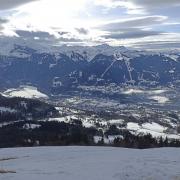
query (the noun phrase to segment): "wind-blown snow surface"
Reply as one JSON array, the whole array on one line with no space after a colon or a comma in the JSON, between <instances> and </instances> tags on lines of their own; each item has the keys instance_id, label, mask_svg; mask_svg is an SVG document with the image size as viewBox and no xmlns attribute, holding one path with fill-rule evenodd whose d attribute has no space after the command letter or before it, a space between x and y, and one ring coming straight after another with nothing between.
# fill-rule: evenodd
<instances>
[{"instance_id":1,"label":"wind-blown snow surface","mask_svg":"<svg viewBox=\"0 0 180 180\"><path fill-rule=\"evenodd\" d=\"M4 161L0 161L1 167L6 170L13 170L17 172L14 174L0 174L0 179L3 180L180 180L180 149L172 148L164 148L143 150L103 147L39 147L37 148L28 148L6 149L0 149L0 158L17 157L17 159L15 159Z\"/></svg>"}]
</instances>

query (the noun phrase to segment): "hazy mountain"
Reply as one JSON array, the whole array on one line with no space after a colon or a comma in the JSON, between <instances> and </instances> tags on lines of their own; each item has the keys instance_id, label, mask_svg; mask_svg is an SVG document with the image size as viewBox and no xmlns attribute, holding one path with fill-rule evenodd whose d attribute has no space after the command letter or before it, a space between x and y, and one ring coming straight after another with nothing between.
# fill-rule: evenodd
<instances>
[{"instance_id":1,"label":"hazy mountain","mask_svg":"<svg viewBox=\"0 0 180 180\"><path fill-rule=\"evenodd\" d=\"M165 86L177 86L180 78L180 55L178 53L156 53L141 51L129 50L123 47L113 47L105 45L90 47L72 47L64 46L56 48L56 51L46 52L39 52L35 47L31 47L14 44L8 51L6 55L1 52L0 61L0 70L1 84L1 88L18 86L22 84L31 84L50 92L53 88L61 86L66 86L67 88L76 87L79 85L100 85L114 83L119 84L128 84L142 86L153 86L155 87L160 85Z\"/></svg>"}]
</instances>

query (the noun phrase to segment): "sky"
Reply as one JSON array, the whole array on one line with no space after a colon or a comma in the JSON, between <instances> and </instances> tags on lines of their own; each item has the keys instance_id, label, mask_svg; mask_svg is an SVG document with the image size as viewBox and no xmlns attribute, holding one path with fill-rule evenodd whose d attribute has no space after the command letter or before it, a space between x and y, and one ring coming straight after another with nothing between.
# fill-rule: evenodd
<instances>
[{"instance_id":1,"label":"sky","mask_svg":"<svg viewBox=\"0 0 180 180\"><path fill-rule=\"evenodd\" d=\"M21 38L28 41L32 41L57 45L67 44L70 45L94 45L108 43L106 44L117 46L123 46L146 49L180 49L180 0L0 0L0 36L4 36Z\"/></svg>"}]
</instances>

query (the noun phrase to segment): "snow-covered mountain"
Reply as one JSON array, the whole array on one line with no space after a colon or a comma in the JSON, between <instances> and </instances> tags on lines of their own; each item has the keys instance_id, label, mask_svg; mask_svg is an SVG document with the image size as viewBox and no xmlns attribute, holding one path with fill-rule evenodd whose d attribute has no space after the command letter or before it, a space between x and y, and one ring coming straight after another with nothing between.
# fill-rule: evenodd
<instances>
[{"instance_id":1,"label":"snow-covered mountain","mask_svg":"<svg viewBox=\"0 0 180 180\"><path fill-rule=\"evenodd\" d=\"M30 86L20 86L19 88L15 89L11 88L13 89L9 89L3 92L2 95L6 97L19 97L33 99L48 99L48 96L45 94L39 91L38 90L36 87Z\"/></svg>"},{"instance_id":2,"label":"snow-covered mountain","mask_svg":"<svg viewBox=\"0 0 180 180\"><path fill-rule=\"evenodd\" d=\"M1 89L27 84L33 85L41 89L48 91L59 91L58 88L62 87L65 89L79 86L80 85L107 85L111 83L114 83L118 85L126 85L151 86L178 86L180 77L180 57L179 53L157 53L153 52L137 51L123 47L113 47L106 45L95 46L91 47L83 46L69 46L53 47L48 50L40 46L37 47L33 45L28 45L30 46L20 44L6 43L0 50L0 78Z\"/></svg>"},{"instance_id":3,"label":"snow-covered mountain","mask_svg":"<svg viewBox=\"0 0 180 180\"><path fill-rule=\"evenodd\" d=\"M111 55L115 53L113 52L124 52L128 51L135 52L135 50L131 50L126 48L122 46L113 47L106 44L99 45L95 46L70 46L66 45L58 46L46 43L38 43L37 41L31 40L28 41L22 38L12 37L10 38L1 36L0 39L0 47L1 47L0 51L0 55L11 56L24 58L22 57L28 57L33 53L31 52L36 51L38 53L45 53L54 54L58 57L60 53L64 54L70 57L76 54L80 55L85 59L89 61L93 59L96 55L100 54ZM78 56L76 60L76 58L74 58L75 61L78 60Z\"/></svg>"}]
</instances>

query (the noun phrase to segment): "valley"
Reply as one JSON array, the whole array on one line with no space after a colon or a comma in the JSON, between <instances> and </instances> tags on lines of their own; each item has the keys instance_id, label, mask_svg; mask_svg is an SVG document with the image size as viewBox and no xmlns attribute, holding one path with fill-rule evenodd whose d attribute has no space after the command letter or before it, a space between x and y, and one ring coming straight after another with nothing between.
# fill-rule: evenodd
<instances>
[{"instance_id":1,"label":"valley","mask_svg":"<svg viewBox=\"0 0 180 180\"><path fill-rule=\"evenodd\" d=\"M31 121L26 121L27 118L21 118L15 123L22 122L20 126L27 127L37 130L41 127L42 122L53 122L78 125L85 128L92 128L95 132L93 133L94 143L99 143L103 137L104 144L113 144L117 137L124 138L125 133L129 133L136 136L144 136L149 134L156 139L164 138L162 139L180 140L180 91L179 87L180 69L180 56L177 51L176 56L170 52L168 54L140 51L129 50L121 47L113 47L106 45L91 47L64 47L59 49L60 53L57 53L57 49L52 52L39 52L31 48L16 45L13 50L10 51L8 56L3 55L0 62L1 76L4 79L1 82L1 95L8 98L18 97L23 98L38 99L55 107L58 113L53 114L37 119L35 123L33 118L28 118ZM2 127L8 123L2 122ZM31 116L29 112L28 117Z\"/></svg>"}]
</instances>

